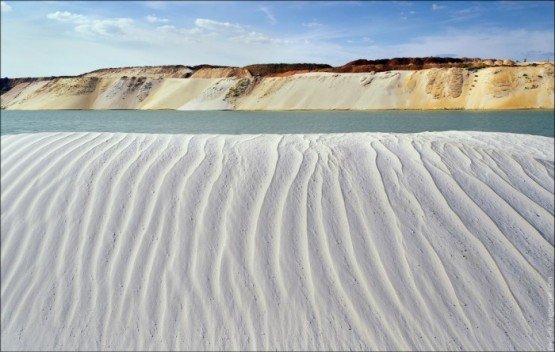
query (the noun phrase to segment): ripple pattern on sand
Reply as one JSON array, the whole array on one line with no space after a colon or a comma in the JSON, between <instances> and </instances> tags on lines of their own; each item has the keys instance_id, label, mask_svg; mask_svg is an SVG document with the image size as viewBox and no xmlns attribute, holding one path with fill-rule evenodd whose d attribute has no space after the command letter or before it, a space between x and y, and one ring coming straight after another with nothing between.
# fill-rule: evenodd
<instances>
[{"instance_id":1,"label":"ripple pattern on sand","mask_svg":"<svg viewBox=\"0 0 555 352\"><path fill-rule=\"evenodd\" d=\"M495 350L504 349L545 350L548 346L548 277L553 275L554 225L553 138L509 134L447 132L414 134L249 135L244 136L83 133L45 133L1 136L1 342L3 350L138 350L254 349L259 350L405 350Z\"/></svg>"}]
</instances>

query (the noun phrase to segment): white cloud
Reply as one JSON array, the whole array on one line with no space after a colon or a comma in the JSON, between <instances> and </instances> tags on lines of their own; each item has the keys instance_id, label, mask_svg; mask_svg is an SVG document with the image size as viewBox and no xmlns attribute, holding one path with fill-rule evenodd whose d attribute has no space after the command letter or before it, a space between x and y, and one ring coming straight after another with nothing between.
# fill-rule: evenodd
<instances>
[{"instance_id":1,"label":"white cloud","mask_svg":"<svg viewBox=\"0 0 555 352\"><path fill-rule=\"evenodd\" d=\"M12 7L5 2L6 1L1 1L1 12L8 12L12 10Z\"/></svg>"},{"instance_id":2,"label":"white cloud","mask_svg":"<svg viewBox=\"0 0 555 352\"><path fill-rule=\"evenodd\" d=\"M270 44L286 44L290 41L270 37L258 32L250 32L240 36L232 38L232 40L245 42L246 43Z\"/></svg>"},{"instance_id":3,"label":"white cloud","mask_svg":"<svg viewBox=\"0 0 555 352\"><path fill-rule=\"evenodd\" d=\"M146 20L150 23L165 23L169 22L169 20L165 18L160 18L153 15L148 15L146 18Z\"/></svg>"},{"instance_id":4,"label":"white cloud","mask_svg":"<svg viewBox=\"0 0 555 352\"><path fill-rule=\"evenodd\" d=\"M173 25L164 25L157 27L156 30L164 32L171 32L176 30L176 27Z\"/></svg>"},{"instance_id":5,"label":"white cloud","mask_svg":"<svg viewBox=\"0 0 555 352\"><path fill-rule=\"evenodd\" d=\"M117 19L94 20L83 24L81 24L74 28L78 32L87 35L97 35L110 37L118 35L122 35L126 33L126 29L130 27L134 20L127 18L119 18Z\"/></svg>"},{"instance_id":6,"label":"white cloud","mask_svg":"<svg viewBox=\"0 0 555 352\"><path fill-rule=\"evenodd\" d=\"M110 37L125 34L126 30L133 24L133 20L129 18L93 19L81 14L75 14L65 11L63 12L57 11L47 15L47 18L62 22L68 22L76 25L74 29L77 32L85 35Z\"/></svg>"},{"instance_id":7,"label":"white cloud","mask_svg":"<svg viewBox=\"0 0 555 352\"><path fill-rule=\"evenodd\" d=\"M276 38L261 32L251 30L242 24L203 18L197 18L194 22L194 26L189 28L180 27L168 24L169 20L152 15L146 16L146 21L157 25L153 31L141 26L145 23L141 21L134 22L131 18L95 18L91 16L63 11L58 11L47 15L49 19L73 25L75 33L92 37L112 38L121 41L130 41L161 46L174 44L211 42L213 46L220 46L227 41L235 44L238 50L243 47L242 52L251 52L248 46L259 45L280 45L298 42L300 38ZM312 27L321 27L320 23L315 22L308 25Z\"/></svg>"},{"instance_id":8,"label":"white cloud","mask_svg":"<svg viewBox=\"0 0 555 352\"><path fill-rule=\"evenodd\" d=\"M434 3L433 5L432 3L432 10L438 10L447 8L447 6L444 6L438 5Z\"/></svg>"},{"instance_id":9,"label":"white cloud","mask_svg":"<svg viewBox=\"0 0 555 352\"><path fill-rule=\"evenodd\" d=\"M230 31L241 32L245 29L240 25L227 22L221 22L213 20L207 19L203 19L199 18L195 20L195 24L197 27L213 31Z\"/></svg>"},{"instance_id":10,"label":"white cloud","mask_svg":"<svg viewBox=\"0 0 555 352\"><path fill-rule=\"evenodd\" d=\"M275 44L277 45L289 43L287 39L274 38L260 32L252 31L247 31L247 27L239 24L235 24L227 22L223 22L207 19L195 19L195 27L191 28L181 28L171 25L163 25L156 28L156 31L164 34L164 40L174 42L185 41L189 42L193 41L197 43L203 42L220 43L215 46L221 46L222 43L228 41L235 43L242 43L243 45L260 44Z\"/></svg>"},{"instance_id":11,"label":"white cloud","mask_svg":"<svg viewBox=\"0 0 555 352\"><path fill-rule=\"evenodd\" d=\"M278 22L273 14L270 10L269 8L265 7L260 7L259 10L263 12L266 16L272 25L277 24L277 22Z\"/></svg>"},{"instance_id":12,"label":"white cloud","mask_svg":"<svg viewBox=\"0 0 555 352\"><path fill-rule=\"evenodd\" d=\"M182 28L178 28L173 25L163 25L156 28L157 31L163 33L167 35L175 35L183 39L183 35L187 36L200 34L202 31L199 27L195 27L191 29Z\"/></svg>"},{"instance_id":13,"label":"white cloud","mask_svg":"<svg viewBox=\"0 0 555 352\"><path fill-rule=\"evenodd\" d=\"M58 11L55 12L49 14L48 13L47 18L58 21L63 22L84 23L89 21L89 20L86 16L79 14L73 14L69 12L65 11L64 12Z\"/></svg>"}]
</instances>

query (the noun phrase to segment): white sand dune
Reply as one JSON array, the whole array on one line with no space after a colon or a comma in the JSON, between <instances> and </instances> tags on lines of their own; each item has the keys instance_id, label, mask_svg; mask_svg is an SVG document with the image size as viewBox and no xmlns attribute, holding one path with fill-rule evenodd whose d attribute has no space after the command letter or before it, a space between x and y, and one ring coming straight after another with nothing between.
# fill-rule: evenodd
<instances>
[{"instance_id":1,"label":"white sand dune","mask_svg":"<svg viewBox=\"0 0 555 352\"><path fill-rule=\"evenodd\" d=\"M446 132L413 134L251 135L242 136L81 133L46 133L1 136L1 350L115 350L215 349L408 350L544 350L550 347L548 281L554 266L554 155L552 138L495 133Z\"/></svg>"}]
</instances>

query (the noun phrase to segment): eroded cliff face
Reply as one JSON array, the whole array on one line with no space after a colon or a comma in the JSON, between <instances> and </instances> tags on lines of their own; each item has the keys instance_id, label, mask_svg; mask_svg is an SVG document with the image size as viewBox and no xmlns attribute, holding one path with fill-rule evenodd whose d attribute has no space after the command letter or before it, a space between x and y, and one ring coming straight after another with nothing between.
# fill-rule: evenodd
<instances>
[{"instance_id":1,"label":"eroded cliff face","mask_svg":"<svg viewBox=\"0 0 555 352\"><path fill-rule=\"evenodd\" d=\"M157 109L212 110L232 109L241 110L349 109L356 110L385 109L519 109L554 108L554 64L550 63L519 65L480 62L464 67L451 64L447 67L376 72L338 72L325 68L314 70L299 66L297 71L271 73L273 68L255 71L265 75L254 75L246 68L200 66L196 67L176 66L111 69L98 70L76 77L69 77L45 79L27 79L11 82L8 90L1 97L1 109ZM367 62L354 63L348 67L368 66Z\"/></svg>"}]
</instances>

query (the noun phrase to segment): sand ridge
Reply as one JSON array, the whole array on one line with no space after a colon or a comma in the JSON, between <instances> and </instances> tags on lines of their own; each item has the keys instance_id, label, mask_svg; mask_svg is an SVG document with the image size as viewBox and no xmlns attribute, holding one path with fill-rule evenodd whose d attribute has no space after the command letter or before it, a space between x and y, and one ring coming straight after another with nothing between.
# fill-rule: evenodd
<instances>
[{"instance_id":1,"label":"sand ridge","mask_svg":"<svg viewBox=\"0 0 555 352\"><path fill-rule=\"evenodd\" d=\"M319 135L169 135L102 133L44 133L1 136L1 281L1 350L47 349L142 350L254 349L259 350L404 350L547 350L548 280L554 264L554 155L552 138L498 133L440 132L413 134L362 133Z\"/></svg>"}]
</instances>

